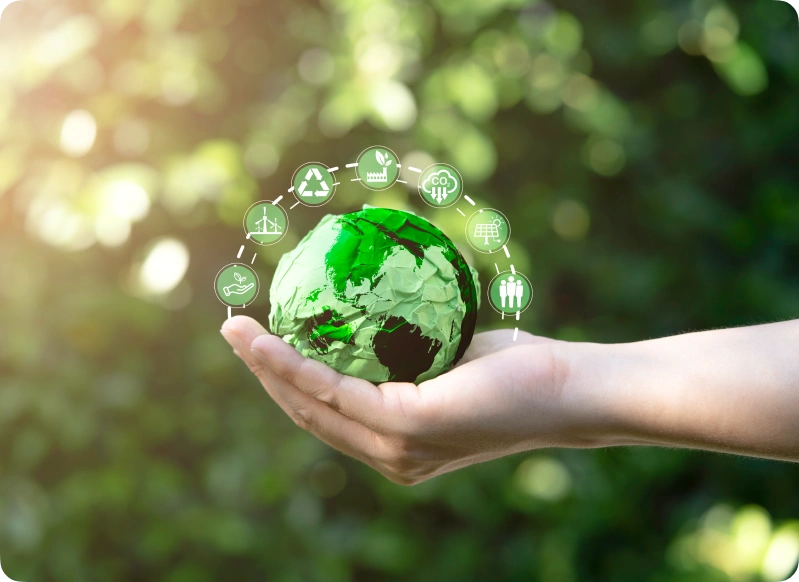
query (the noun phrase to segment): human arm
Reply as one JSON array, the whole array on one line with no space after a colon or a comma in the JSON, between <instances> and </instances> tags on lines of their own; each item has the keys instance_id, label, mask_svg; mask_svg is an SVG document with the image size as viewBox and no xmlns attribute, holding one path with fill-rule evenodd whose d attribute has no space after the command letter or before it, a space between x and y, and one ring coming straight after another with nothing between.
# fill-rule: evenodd
<instances>
[{"instance_id":1,"label":"human arm","mask_svg":"<svg viewBox=\"0 0 799 582\"><path fill-rule=\"evenodd\" d=\"M594 447L641 444L696 448L799 461L799 361L792 346L799 345L799 321L697 333L626 344L569 343L520 333L516 342L508 329L477 334L462 362L450 372L416 386L407 382L376 385L340 374L318 362L305 358L250 318L237 317L227 321L221 331L277 403L299 425L332 446L368 464L393 481L409 485L461 467L521 451L546 447Z\"/></svg>"},{"instance_id":2,"label":"human arm","mask_svg":"<svg viewBox=\"0 0 799 582\"><path fill-rule=\"evenodd\" d=\"M589 398L606 419L599 424L606 428L605 439L612 438L611 444L658 445L701 449L799 462L799 319L785 322L691 333L626 344L572 344L569 361L570 377L564 392L574 397Z\"/></svg>"}]
</instances>

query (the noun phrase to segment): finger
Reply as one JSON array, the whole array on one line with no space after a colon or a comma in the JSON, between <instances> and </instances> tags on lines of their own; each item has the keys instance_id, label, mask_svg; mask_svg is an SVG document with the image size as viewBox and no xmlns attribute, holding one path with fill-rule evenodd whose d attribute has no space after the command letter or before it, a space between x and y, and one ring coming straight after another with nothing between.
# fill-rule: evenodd
<instances>
[{"instance_id":1,"label":"finger","mask_svg":"<svg viewBox=\"0 0 799 582\"><path fill-rule=\"evenodd\" d=\"M261 381L266 390L272 398L289 416L293 418L293 410L289 403L279 394L261 376L262 363L251 353L249 346L255 338L269 333L254 319L243 316L237 316L227 320L222 326L221 333L234 349L234 353L241 358L250 369Z\"/></svg>"},{"instance_id":2,"label":"finger","mask_svg":"<svg viewBox=\"0 0 799 582\"><path fill-rule=\"evenodd\" d=\"M249 365L255 361L250 355L249 347L253 339L261 335L268 334L267 330L258 322L250 317L242 316L235 316L225 321L221 329L221 333L234 350L234 353L240 357L243 361Z\"/></svg>"},{"instance_id":3,"label":"finger","mask_svg":"<svg viewBox=\"0 0 799 582\"><path fill-rule=\"evenodd\" d=\"M330 446L369 465L378 470L377 452L377 437L367 428L358 424L303 393L262 364L256 374L270 395L277 396L287 403L289 408L286 412L299 427L309 432Z\"/></svg>"},{"instance_id":4,"label":"finger","mask_svg":"<svg viewBox=\"0 0 799 582\"><path fill-rule=\"evenodd\" d=\"M261 336L255 339L251 347L253 353L267 365L270 369L309 396L337 411L345 416L378 432L384 432L389 424L383 394L380 389L368 381L341 374L323 363L304 357L281 339L275 336Z\"/></svg>"},{"instance_id":5,"label":"finger","mask_svg":"<svg viewBox=\"0 0 799 582\"><path fill-rule=\"evenodd\" d=\"M268 333L257 321L251 318L243 316L236 316L225 321L221 330L221 334L233 349L234 353L249 367L251 371L257 375L257 369L261 364L251 356L249 346L254 338ZM287 404L282 399L271 393L268 387L264 386L272 398L285 412L289 413L290 409Z\"/></svg>"},{"instance_id":6,"label":"finger","mask_svg":"<svg viewBox=\"0 0 799 582\"><path fill-rule=\"evenodd\" d=\"M267 392L272 398L297 425L311 433L327 444L379 470L371 456L376 453L375 448L376 438L370 431L341 415L292 386L284 379L279 377L254 356L246 345L252 343L252 339L269 333L257 322L249 317L237 316L226 321L222 330L222 334L261 382Z\"/></svg>"},{"instance_id":7,"label":"finger","mask_svg":"<svg viewBox=\"0 0 799 582\"><path fill-rule=\"evenodd\" d=\"M263 363L251 353L250 346L255 338L266 335L270 335L262 325L252 318L241 316L237 316L227 320L223 325L221 332L223 336L234 348L234 352L247 364L250 369L261 381L264 387L272 398L290 417L295 418L292 405L284 396L273 388L270 382L263 378Z\"/></svg>"}]
</instances>

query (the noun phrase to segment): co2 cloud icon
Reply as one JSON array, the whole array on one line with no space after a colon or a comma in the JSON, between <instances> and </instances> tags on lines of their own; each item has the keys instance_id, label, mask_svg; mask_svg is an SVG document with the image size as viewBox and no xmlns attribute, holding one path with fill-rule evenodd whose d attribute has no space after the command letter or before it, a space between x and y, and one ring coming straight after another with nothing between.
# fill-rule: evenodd
<instances>
[{"instance_id":1,"label":"co2 cloud icon","mask_svg":"<svg viewBox=\"0 0 799 582\"><path fill-rule=\"evenodd\" d=\"M447 207L454 203L460 196L462 189L462 180L459 173L451 166L444 164L434 164L426 169L421 177L419 189L422 197L429 205L436 207Z\"/></svg>"}]
</instances>

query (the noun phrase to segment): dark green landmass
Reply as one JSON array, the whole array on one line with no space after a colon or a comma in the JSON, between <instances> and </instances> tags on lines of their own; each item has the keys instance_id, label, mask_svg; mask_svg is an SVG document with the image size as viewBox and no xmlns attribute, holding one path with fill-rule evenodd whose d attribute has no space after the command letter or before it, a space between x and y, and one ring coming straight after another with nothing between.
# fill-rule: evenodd
<instances>
[{"instance_id":1,"label":"dark green landmass","mask_svg":"<svg viewBox=\"0 0 799 582\"><path fill-rule=\"evenodd\" d=\"M326 354L333 341L340 341L347 344L352 344L355 332L352 326L346 323L338 312L328 307L324 307L322 312L306 322L306 328L311 346L320 354Z\"/></svg>"},{"instance_id":2,"label":"dark green landmass","mask_svg":"<svg viewBox=\"0 0 799 582\"><path fill-rule=\"evenodd\" d=\"M440 341L423 335L422 330L416 325L411 324L404 317L389 316L382 324L374 339L373 348L380 362L389 369L389 381L412 382L421 374L429 370L442 346ZM413 353L413 357L407 356Z\"/></svg>"},{"instance_id":3,"label":"dark green landmass","mask_svg":"<svg viewBox=\"0 0 799 582\"><path fill-rule=\"evenodd\" d=\"M325 257L328 279L332 282L337 298L344 302L353 303L352 299L345 296L348 283L357 286L368 280L372 289L379 281L378 273L386 259L396 245L401 245L416 257L417 265L422 265L426 248L439 247L458 274L458 284L465 307L464 319L461 325L461 340L453 363L457 363L462 357L471 342L477 320L477 297L475 284L469 267L461 254L449 238L439 229L423 218L407 212L392 209L367 207L361 210L343 215L339 220L340 232L336 241Z\"/></svg>"}]
</instances>

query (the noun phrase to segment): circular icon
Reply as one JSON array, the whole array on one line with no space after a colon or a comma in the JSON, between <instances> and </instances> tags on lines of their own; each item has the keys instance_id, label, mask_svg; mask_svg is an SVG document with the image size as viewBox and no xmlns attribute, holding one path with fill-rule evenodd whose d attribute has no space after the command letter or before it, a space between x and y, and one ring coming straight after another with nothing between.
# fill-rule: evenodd
<instances>
[{"instance_id":1,"label":"circular icon","mask_svg":"<svg viewBox=\"0 0 799 582\"><path fill-rule=\"evenodd\" d=\"M259 280L254 270L247 265L234 263L227 266L220 270L216 277L214 285L217 296L224 305L241 308L251 303L257 297L259 289Z\"/></svg>"},{"instance_id":2,"label":"circular icon","mask_svg":"<svg viewBox=\"0 0 799 582\"><path fill-rule=\"evenodd\" d=\"M496 311L502 314L514 314L524 312L532 302L533 288L528 278L520 272L506 271L495 276L488 286L488 298L491 305Z\"/></svg>"},{"instance_id":3,"label":"circular icon","mask_svg":"<svg viewBox=\"0 0 799 582\"><path fill-rule=\"evenodd\" d=\"M475 250L485 253L493 253L503 248L509 240L511 229L506 216L497 210L488 208L477 211L468 219L466 226L466 238Z\"/></svg>"},{"instance_id":4,"label":"circular icon","mask_svg":"<svg viewBox=\"0 0 799 582\"><path fill-rule=\"evenodd\" d=\"M277 243L285 236L289 224L288 215L282 207L270 201L259 201L251 206L244 215L244 228L247 238L260 245L268 246Z\"/></svg>"},{"instance_id":5,"label":"circular icon","mask_svg":"<svg viewBox=\"0 0 799 582\"><path fill-rule=\"evenodd\" d=\"M314 161L303 165L296 170L292 180L293 192L300 203L307 206L322 206L332 198L337 184L335 178L326 165Z\"/></svg>"},{"instance_id":6,"label":"circular icon","mask_svg":"<svg viewBox=\"0 0 799 582\"><path fill-rule=\"evenodd\" d=\"M397 180L399 176L399 160L395 153L391 150L382 146L373 146L363 151L357 159L356 174L363 185L372 190L384 190L392 186Z\"/></svg>"},{"instance_id":7,"label":"circular icon","mask_svg":"<svg viewBox=\"0 0 799 582\"><path fill-rule=\"evenodd\" d=\"M437 163L426 168L422 173L419 180L419 192L423 200L433 207L444 208L455 204L463 192L463 181L459 172L453 167L447 164Z\"/></svg>"}]
</instances>

